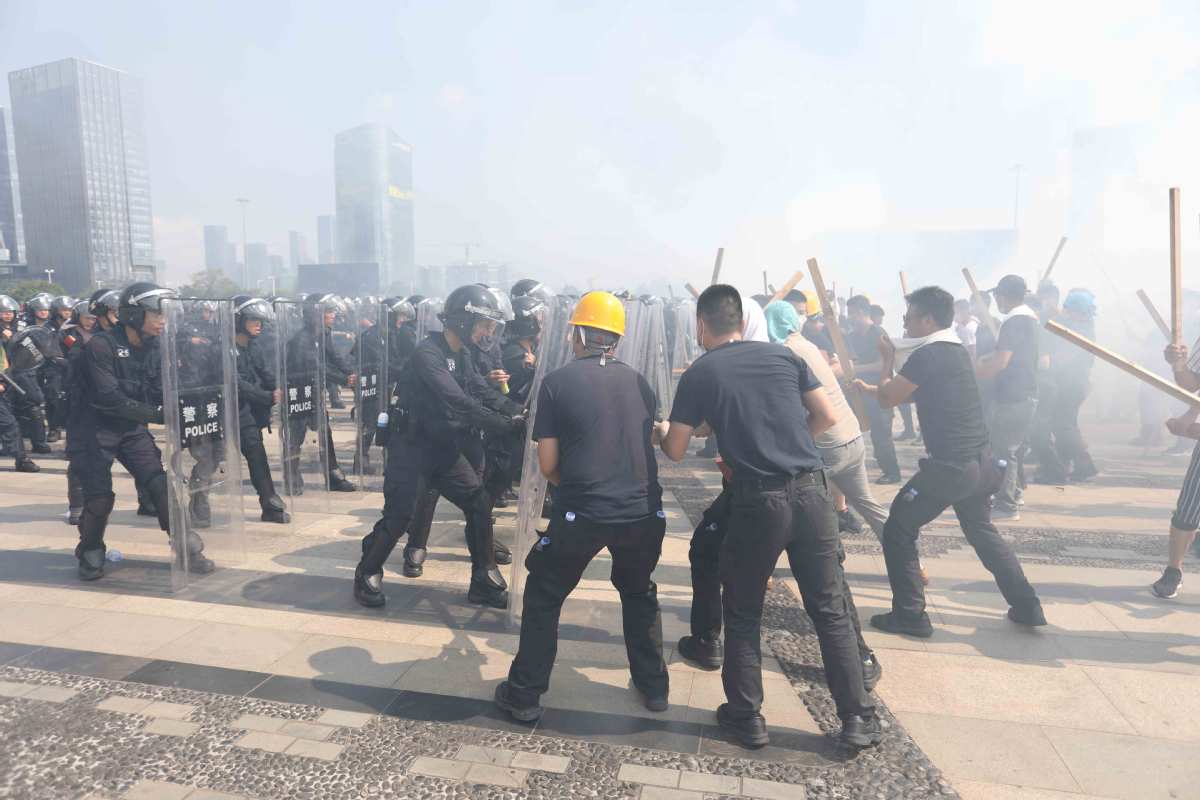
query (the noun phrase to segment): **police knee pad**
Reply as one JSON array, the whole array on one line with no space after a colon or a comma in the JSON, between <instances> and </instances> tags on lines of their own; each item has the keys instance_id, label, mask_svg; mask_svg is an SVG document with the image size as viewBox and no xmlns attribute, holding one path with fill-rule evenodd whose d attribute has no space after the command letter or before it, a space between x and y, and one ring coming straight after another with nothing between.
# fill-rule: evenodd
<instances>
[{"instance_id":1,"label":"police knee pad","mask_svg":"<svg viewBox=\"0 0 1200 800\"><path fill-rule=\"evenodd\" d=\"M115 495L111 493L104 495L95 495L85 497L83 506L85 511L92 515L106 519L110 515L115 503Z\"/></svg>"}]
</instances>

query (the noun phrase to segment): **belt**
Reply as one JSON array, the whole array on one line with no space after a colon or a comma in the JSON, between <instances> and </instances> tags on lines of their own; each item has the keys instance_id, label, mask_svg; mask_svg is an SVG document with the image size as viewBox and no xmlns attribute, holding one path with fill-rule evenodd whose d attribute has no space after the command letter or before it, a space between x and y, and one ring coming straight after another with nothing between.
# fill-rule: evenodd
<instances>
[{"instance_id":1,"label":"belt","mask_svg":"<svg viewBox=\"0 0 1200 800\"><path fill-rule=\"evenodd\" d=\"M731 483L731 487L736 490L744 491L751 490L770 491L782 489L792 486L800 488L819 484L823 485L825 479L823 470L817 469L786 476L771 476L760 478L734 479Z\"/></svg>"}]
</instances>

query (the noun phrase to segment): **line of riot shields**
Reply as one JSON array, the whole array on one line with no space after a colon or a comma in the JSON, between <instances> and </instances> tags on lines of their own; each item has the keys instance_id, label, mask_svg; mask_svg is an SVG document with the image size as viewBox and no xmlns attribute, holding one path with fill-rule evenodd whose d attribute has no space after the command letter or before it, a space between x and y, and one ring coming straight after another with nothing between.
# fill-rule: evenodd
<instances>
[{"instance_id":1,"label":"line of riot shields","mask_svg":"<svg viewBox=\"0 0 1200 800\"><path fill-rule=\"evenodd\" d=\"M539 468L536 447L532 440L539 390L545 376L567 363L572 357L569 320L574 303L571 298L557 297L548 307L542 326L534 378L530 391L530 407L520 484L514 552L509 579L509 622L513 627L519 625L525 575L524 554L529 552L541 534L538 529L548 491L553 494ZM657 399L657 418L666 418L669 414L674 392L663 302L655 298L625 300L625 332L614 354L645 377Z\"/></svg>"}]
</instances>

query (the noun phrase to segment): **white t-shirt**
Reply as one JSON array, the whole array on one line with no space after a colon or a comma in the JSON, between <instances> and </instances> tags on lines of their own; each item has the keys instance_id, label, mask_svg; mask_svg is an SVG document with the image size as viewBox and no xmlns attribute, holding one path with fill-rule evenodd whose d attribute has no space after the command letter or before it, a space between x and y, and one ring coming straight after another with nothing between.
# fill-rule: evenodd
<instances>
[{"instance_id":1,"label":"white t-shirt","mask_svg":"<svg viewBox=\"0 0 1200 800\"><path fill-rule=\"evenodd\" d=\"M822 385L833 409L835 418L835 424L816 437L814 442L818 448L830 448L839 446L858 438L862 433L859 423L845 396L843 391L831 368L819 348L800 333L796 331L783 343L798 357L804 361L809 370Z\"/></svg>"},{"instance_id":2,"label":"white t-shirt","mask_svg":"<svg viewBox=\"0 0 1200 800\"><path fill-rule=\"evenodd\" d=\"M970 347L977 345L977 333L980 322L973 317L963 324L955 323L955 332L964 346Z\"/></svg>"},{"instance_id":3,"label":"white t-shirt","mask_svg":"<svg viewBox=\"0 0 1200 800\"><path fill-rule=\"evenodd\" d=\"M743 329L743 340L750 341L769 342L768 330L764 312L757 302L750 298L744 298L743 307L744 324Z\"/></svg>"}]
</instances>

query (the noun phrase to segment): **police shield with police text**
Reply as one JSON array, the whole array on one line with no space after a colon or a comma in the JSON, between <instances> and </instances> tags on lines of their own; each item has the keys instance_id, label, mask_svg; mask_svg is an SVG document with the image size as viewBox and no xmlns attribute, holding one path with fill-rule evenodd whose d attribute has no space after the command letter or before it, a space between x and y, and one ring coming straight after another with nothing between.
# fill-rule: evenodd
<instances>
[{"instance_id":1,"label":"police shield with police text","mask_svg":"<svg viewBox=\"0 0 1200 800\"><path fill-rule=\"evenodd\" d=\"M433 488L461 509L466 517L472 572L468 600L475 603L504 609L507 601L507 585L496 566L491 500L466 452L479 445L481 432L507 433L524 426L523 410L492 387L475 371L467 345L493 333L502 316L495 297L484 287L469 285L457 289L447 298L441 318L445 331L432 333L419 344L395 385L396 402L389 411L383 513L371 532L363 541L363 556L355 572L354 594L359 603L374 608L386 603L382 588L383 565L401 536L410 530L418 498ZM406 550L420 550L411 554L423 560L425 543L410 540Z\"/></svg>"}]
</instances>

